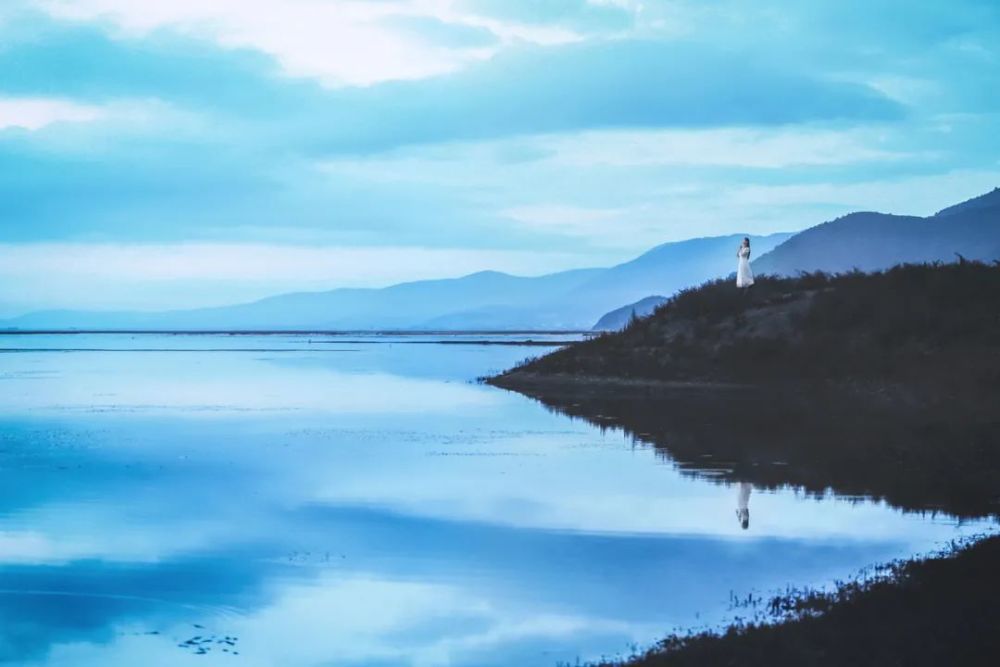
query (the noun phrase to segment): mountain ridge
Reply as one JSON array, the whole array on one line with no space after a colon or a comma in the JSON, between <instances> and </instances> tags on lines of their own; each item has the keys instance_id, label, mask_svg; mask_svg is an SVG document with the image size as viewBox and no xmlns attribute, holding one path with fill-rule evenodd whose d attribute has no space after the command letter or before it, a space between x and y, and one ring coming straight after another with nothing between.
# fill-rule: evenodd
<instances>
[{"instance_id":1,"label":"mountain ridge","mask_svg":"<svg viewBox=\"0 0 1000 667\"><path fill-rule=\"evenodd\" d=\"M668 295L732 273L735 249L744 233L662 243L628 261L607 268L583 268L536 276L518 276L488 269L459 277L406 282L382 288L340 288L326 291L277 294L250 302L216 307L153 312L58 310L38 311L0 322L0 328L9 330L166 329L190 331L219 330L417 330L447 329L518 330L542 329L588 330L610 313L655 294ZM755 254L753 269L758 274L790 275L819 271L834 273L883 270L901 263L946 262L957 258L988 261L1000 258L1000 187L943 209L928 217L898 215L869 211L854 212L800 231L752 237Z\"/></svg>"},{"instance_id":2,"label":"mountain ridge","mask_svg":"<svg viewBox=\"0 0 1000 667\"><path fill-rule=\"evenodd\" d=\"M720 258L720 249L732 246L739 234L662 244L624 263L606 268L583 268L530 277L485 270L459 277L399 283L383 288L342 288L320 292L297 292L274 295L250 302L218 307L157 312L52 310L35 312L1 322L0 328L21 330L152 329L201 330L363 330L386 329L413 330L442 329L560 329L589 330L596 319L608 308L643 297L648 290L663 288L671 292L686 286L692 277L701 281L724 273L726 264ZM672 267L661 267L662 255L690 254ZM770 235L774 246L790 234Z\"/></svg>"}]
</instances>

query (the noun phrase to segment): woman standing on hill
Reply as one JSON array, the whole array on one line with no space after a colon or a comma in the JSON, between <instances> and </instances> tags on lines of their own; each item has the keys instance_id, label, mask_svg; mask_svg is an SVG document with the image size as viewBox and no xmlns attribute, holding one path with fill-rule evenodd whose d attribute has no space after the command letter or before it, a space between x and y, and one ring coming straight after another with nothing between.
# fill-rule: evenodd
<instances>
[{"instance_id":1,"label":"woman standing on hill","mask_svg":"<svg viewBox=\"0 0 1000 667\"><path fill-rule=\"evenodd\" d=\"M738 267L737 271L736 284L738 288L745 288L754 285L754 280L749 259L751 253L750 246L750 241L748 237L744 237L743 241L737 253L738 259Z\"/></svg>"}]
</instances>

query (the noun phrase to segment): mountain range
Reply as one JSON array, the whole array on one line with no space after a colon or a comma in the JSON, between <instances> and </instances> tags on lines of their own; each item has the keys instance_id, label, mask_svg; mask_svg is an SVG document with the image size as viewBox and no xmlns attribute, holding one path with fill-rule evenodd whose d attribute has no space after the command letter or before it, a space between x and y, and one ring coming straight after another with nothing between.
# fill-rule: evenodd
<instances>
[{"instance_id":1,"label":"mountain range","mask_svg":"<svg viewBox=\"0 0 1000 667\"><path fill-rule=\"evenodd\" d=\"M630 261L608 268L580 269L533 277L518 277L494 271L484 271L459 278L410 282L379 289L337 289L329 291L283 294L240 305L153 313L81 311L41 311L0 323L0 328L30 330L387 330L548 330L589 329L604 312L657 291L668 294L729 272L741 234L663 244ZM771 249L789 237L788 233L755 238L758 245Z\"/></svg>"},{"instance_id":2,"label":"mountain range","mask_svg":"<svg viewBox=\"0 0 1000 667\"><path fill-rule=\"evenodd\" d=\"M872 212L856 212L810 228L793 235L769 252L761 253L761 246L755 240L753 247L756 258L752 264L755 273L790 276L803 272L841 273L857 269L866 272L881 270L903 263L954 262L960 256L970 260L991 261L1000 259L1000 187L990 192L944 209L929 217L903 216ZM607 313L596 323L595 330L615 330L624 327L633 312L640 317L650 314L659 305L655 297L649 297Z\"/></svg>"},{"instance_id":3,"label":"mountain range","mask_svg":"<svg viewBox=\"0 0 1000 667\"><path fill-rule=\"evenodd\" d=\"M807 229L793 236L770 252L753 262L754 272L784 275L793 275L801 271L822 271L834 273L852 270L872 271L887 268L900 263L947 262L956 261L958 254L968 259L988 261L1000 258L1000 187L988 193L942 210L929 217L902 216L871 212L857 212Z\"/></svg>"},{"instance_id":4,"label":"mountain range","mask_svg":"<svg viewBox=\"0 0 1000 667\"><path fill-rule=\"evenodd\" d=\"M535 277L521 277L488 270L459 278L410 282L379 289L350 289L282 294L242 305L151 313L56 310L37 312L0 322L0 328L26 330L472 330L590 329L599 320L599 328L620 328L634 312L641 317L657 306L650 294L671 295L681 289L732 273L736 249L744 233L662 244L628 262L608 268L577 269ZM945 209L930 217L902 216L872 212L853 213L796 233L753 237L754 272L791 275L804 271L844 272L854 269L872 271L903 263L955 261L957 254L969 259L991 260L1000 258L1000 188Z\"/></svg>"}]
</instances>

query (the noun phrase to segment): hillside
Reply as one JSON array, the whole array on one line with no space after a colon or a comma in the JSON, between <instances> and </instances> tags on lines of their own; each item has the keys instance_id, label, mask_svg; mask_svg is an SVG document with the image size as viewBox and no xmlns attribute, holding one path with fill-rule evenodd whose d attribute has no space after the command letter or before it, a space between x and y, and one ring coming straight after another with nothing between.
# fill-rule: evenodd
<instances>
[{"instance_id":1,"label":"hillside","mask_svg":"<svg viewBox=\"0 0 1000 667\"><path fill-rule=\"evenodd\" d=\"M794 278L764 277L750 291L738 291L729 280L719 280L679 293L650 317L634 323L625 330L568 347L495 378L498 384L516 384L519 378L564 375L597 378L754 383L789 380L891 382L939 381L944 386L972 382L997 383L1000 373L1000 266L966 262L940 266L908 265L873 274L855 273L832 276L817 273Z\"/></svg>"},{"instance_id":2,"label":"hillside","mask_svg":"<svg viewBox=\"0 0 1000 667\"><path fill-rule=\"evenodd\" d=\"M614 310L601 317L595 324L593 329L599 331L614 331L621 330L631 322L633 318L647 317L668 300L665 296L653 295Z\"/></svg>"},{"instance_id":3,"label":"hillside","mask_svg":"<svg viewBox=\"0 0 1000 667\"><path fill-rule=\"evenodd\" d=\"M616 427L654 447L684 472L719 482L748 482L764 487L791 485L809 493L877 497L905 510L942 510L961 516L996 515L1000 510L1000 454L996 408L1000 384L1000 265L968 263L937 266L911 265L876 274L810 275L797 278L765 278L748 293L739 292L727 281L717 281L678 294L648 318L634 322L623 331L577 343L487 380L490 384L527 394L553 409L607 427Z\"/></svg>"}]
</instances>

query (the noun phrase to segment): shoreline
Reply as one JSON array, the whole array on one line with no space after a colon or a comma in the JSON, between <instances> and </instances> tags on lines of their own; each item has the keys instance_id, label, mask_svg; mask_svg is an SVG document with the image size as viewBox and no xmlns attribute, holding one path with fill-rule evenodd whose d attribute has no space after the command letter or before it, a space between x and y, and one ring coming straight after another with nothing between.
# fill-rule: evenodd
<instances>
[{"instance_id":1,"label":"shoreline","mask_svg":"<svg viewBox=\"0 0 1000 667\"><path fill-rule=\"evenodd\" d=\"M641 390L645 394L662 392L667 393L683 390L722 391L735 391L755 388L753 384L696 380L668 380L601 376L595 375L577 375L565 373L537 373L514 370L483 378L483 383L500 388L521 393L526 393L532 390L549 390L559 395L589 394L611 389L622 389Z\"/></svg>"},{"instance_id":2,"label":"shoreline","mask_svg":"<svg viewBox=\"0 0 1000 667\"><path fill-rule=\"evenodd\" d=\"M792 590L745 606L753 615L748 619L739 618L723 628L671 634L645 650L626 657L587 663L589 667L701 667L717 665L738 665L742 667L881 667L888 664L919 667L995 665L1000 658L1000 635L996 631L998 613L996 601L1000 596L1000 534L987 533L966 543L956 543L936 554L877 565L849 581L839 583L834 591Z\"/></svg>"}]
</instances>

